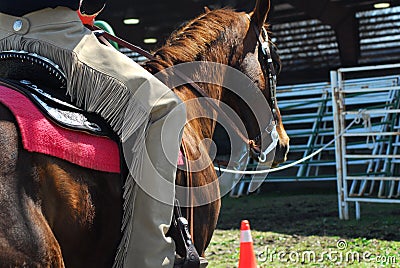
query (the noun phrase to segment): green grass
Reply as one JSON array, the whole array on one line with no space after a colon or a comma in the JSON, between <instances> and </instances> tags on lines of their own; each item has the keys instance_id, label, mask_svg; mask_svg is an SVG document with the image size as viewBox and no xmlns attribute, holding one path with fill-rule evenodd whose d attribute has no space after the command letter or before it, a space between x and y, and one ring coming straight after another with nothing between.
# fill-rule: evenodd
<instances>
[{"instance_id":1,"label":"green grass","mask_svg":"<svg viewBox=\"0 0 400 268\"><path fill-rule=\"evenodd\" d=\"M239 256L240 221L247 218L250 222L252 235L254 242L254 249L260 267L322 267L400 267L400 230L399 226L400 206L383 204L362 204L361 209L361 221L353 219L346 221L338 220L338 213L336 195L327 193L321 194L298 194L284 195L273 193L249 196L236 199L230 198L222 198L222 209L218 225L210 245L205 253L209 263L209 267L237 267ZM344 242L346 246L345 250L340 247ZM338 240L341 244L338 249Z\"/></svg>"}]
</instances>

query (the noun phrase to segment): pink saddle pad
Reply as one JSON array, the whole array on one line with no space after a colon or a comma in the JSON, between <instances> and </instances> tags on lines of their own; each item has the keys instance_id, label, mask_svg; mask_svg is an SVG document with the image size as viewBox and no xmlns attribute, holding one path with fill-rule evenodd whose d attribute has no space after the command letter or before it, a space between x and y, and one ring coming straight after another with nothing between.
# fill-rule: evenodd
<instances>
[{"instance_id":1,"label":"pink saddle pad","mask_svg":"<svg viewBox=\"0 0 400 268\"><path fill-rule=\"evenodd\" d=\"M17 121L22 139L23 146L27 151L41 153L60 158L83 167L105 172L120 173L120 159L119 148L116 142L106 137L95 136L84 132L67 129L61 127L48 120L30 100L22 94L4 86L0 86L0 102L10 109ZM184 165L183 155L180 150L178 158L178 166Z\"/></svg>"},{"instance_id":2,"label":"pink saddle pad","mask_svg":"<svg viewBox=\"0 0 400 268\"><path fill-rule=\"evenodd\" d=\"M60 158L83 167L106 172L120 173L120 164L119 149L116 142L106 137L102 137L91 135L85 132L69 130L61 127L48 120L28 98L22 94L6 87L0 85L0 102L10 109L17 121L22 139L23 146L27 151L41 153Z\"/></svg>"}]
</instances>

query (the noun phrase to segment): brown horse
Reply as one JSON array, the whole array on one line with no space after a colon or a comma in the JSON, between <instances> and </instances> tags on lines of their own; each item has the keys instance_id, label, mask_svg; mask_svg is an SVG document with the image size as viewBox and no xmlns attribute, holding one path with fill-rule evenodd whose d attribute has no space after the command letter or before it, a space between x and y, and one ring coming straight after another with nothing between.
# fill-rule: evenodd
<instances>
[{"instance_id":1,"label":"brown horse","mask_svg":"<svg viewBox=\"0 0 400 268\"><path fill-rule=\"evenodd\" d=\"M20 134L13 114L0 104L0 267L41 266L52 267L109 267L113 264L117 248L121 238L122 198L122 183L119 175L90 170L47 155L29 152L23 149ZM250 20L247 14L235 12L229 9L209 11L190 22L171 36L165 45L154 53L157 59L147 63L145 67L153 73L180 63L198 61L211 61L234 67L243 73L257 85L270 105L277 104L271 101L268 79L265 75L265 62L261 60L258 37L255 30L261 31L269 9L269 1L258 1ZM202 192L202 197L192 195L192 199L200 198L211 202L195 208L189 214L194 226L193 235L197 250L202 256L209 243L217 222L220 206L218 184L211 184L218 179L211 163L207 163L205 169L197 172L191 172L187 179L185 171L178 171L177 184L195 187L210 184L215 185ZM209 148L200 141L212 138L215 125L213 120L205 118L194 118L185 127L183 143L187 153L187 158L194 160L201 157L201 152ZM250 137L255 137L261 132L252 113L238 105L237 98L225 91L224 87L200 84L209 97L222 101L229 105L238 113L244 122ZM277 128L279 139L274 160L275 164L285 161L288 145L288 138L280 120L279 110L276 106ZM173 90L185 102L199 97L198 93L190 86L180 86ZM205 107L193 105L188 107L188 114Z\"/></svg>"}]
</instances>

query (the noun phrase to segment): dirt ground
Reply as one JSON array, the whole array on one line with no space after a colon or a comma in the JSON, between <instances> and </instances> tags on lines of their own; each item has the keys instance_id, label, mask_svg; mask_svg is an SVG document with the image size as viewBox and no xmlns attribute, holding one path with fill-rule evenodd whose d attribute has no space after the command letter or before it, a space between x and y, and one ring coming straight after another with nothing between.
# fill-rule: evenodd
<instances>
[{"instance_id":1,"label":"dirt ground","mask_svg":"<svg viewBox=\"0 0 400 268\"><path fill-rule=\"evenodd\" d=\"M334 186L328 184L322 185L271 185L265 184L260 194L236 198L224 197L222 201L222 208L217 229L210 246L207 250L207 258L210 263L209 267L237 267L239 247L239 229L241 220L246 219L250 221L255 251L261 267L296 267L300 264L315 267L329 267L333 266L346 267L400 267L400 230L399 226L400 218L400 206L396 204L361 204L361 220L357 221L354 217L354 208L350 206L350 213L351 219L347 221L339 220L338 215L337 198ZM341 242L346 244L346 252L339 248L341 253L372 253L374 260L371 264L370 259L342 262L323 257L324 260L305 260L299 264L298 260L285 258L285 262L270 259L271 262L265 262L266 248L267 253L283 251L295 257L309 251L315 252L320 257L325 251L335 253ZM376 262L379 256L385 256L385 262Z\"/></svg>"}]
</instances>

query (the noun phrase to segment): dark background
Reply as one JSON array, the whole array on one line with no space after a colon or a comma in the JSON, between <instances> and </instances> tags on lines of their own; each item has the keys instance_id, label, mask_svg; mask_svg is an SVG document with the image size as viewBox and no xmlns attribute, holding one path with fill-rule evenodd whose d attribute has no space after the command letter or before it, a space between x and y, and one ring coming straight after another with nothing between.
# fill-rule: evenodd
<instances>
[{"instance_id":1,"label":"dark background","mask_svg":"<svg viewBox=\"0 0 400 268\"><path fill-rule=\"evenodd\" d=\"M283 63L283 68L279 80L279 84L289 84L329 80L329 71L341 67L383 64L399 62L400 58L400 0L389 1L392 8L382 9L374 9L373 4L383 1L361 0L272 0L270 13L268 18L272 39L277 46ZM106 21L111 24L117 35L137 45L150 50L161 45L169 34L187 21L204 12L204 5L213 9L228 6L240 11L250 12L254 8L255 0L221 0L217 1L203 0L154 0L150 1L136 0L131 1L121 0L108 1L107 6L98 18ZM123 25L123 18L140 18L140 23L136 25ZM154 36L159 41L155 44L144 44L143 39Z\"/></svg>"}]
</instances>

